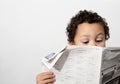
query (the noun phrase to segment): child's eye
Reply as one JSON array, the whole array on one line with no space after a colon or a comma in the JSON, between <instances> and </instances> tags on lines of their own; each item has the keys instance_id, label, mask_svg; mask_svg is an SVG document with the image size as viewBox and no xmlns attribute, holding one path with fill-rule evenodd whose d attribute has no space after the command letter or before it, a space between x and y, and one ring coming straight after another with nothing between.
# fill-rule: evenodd
<instances>
[{"instance_id":1,"label":"child's eye","mask_svg":"<svg viewBox=\"0 0 120 84\"><path fill-rule=\"evenodd\" d=\"M88 41L85 41L81 43L85 44L88 44L90 42Z\"/></svg>"},{"instance_id":2,"label":"child's eye","mask_svg":"<svg viewBox=\"0 0 120 84\"><path fill-rule=\"evenodd\" d=\"M96 40L96 42L102 42L104 40Z\"/></svg>"}]
</instances>

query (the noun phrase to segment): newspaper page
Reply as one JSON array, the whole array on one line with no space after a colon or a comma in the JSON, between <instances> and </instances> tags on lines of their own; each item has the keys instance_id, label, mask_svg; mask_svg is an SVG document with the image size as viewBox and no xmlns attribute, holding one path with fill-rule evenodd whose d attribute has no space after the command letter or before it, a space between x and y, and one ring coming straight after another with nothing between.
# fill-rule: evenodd
<instances>
[{"instance_id":1,"label":"newspaper page","mask_svg":"<svg viewBox=\"0 0 120 84\"><path fill-rule=\"evenodd\" d=\"M60 54L53 57L45 63L45 61L42 62L46 65L47 65L48 69L54 72L56 76L56 80L55 84L88 84L120 84L119 80L120 68L120 48L112 48L114 47L109 48L105 48L93 46L87 47L73 46L69 46L69 47L60 53ZM51 67L48 67L49 66Z\"/></svg>"},{"instance_id":2,"label":"newspaper page","mask_svg":"<svg viewBox=\"0 0 120 84\"><path fill-rule=\"evenodd\" d=\"M120 47L107 47L109 48L105 48L103 51L102 60L101 75L101 83L104 84L120 84Z\"/></svg>"}]
</instances>

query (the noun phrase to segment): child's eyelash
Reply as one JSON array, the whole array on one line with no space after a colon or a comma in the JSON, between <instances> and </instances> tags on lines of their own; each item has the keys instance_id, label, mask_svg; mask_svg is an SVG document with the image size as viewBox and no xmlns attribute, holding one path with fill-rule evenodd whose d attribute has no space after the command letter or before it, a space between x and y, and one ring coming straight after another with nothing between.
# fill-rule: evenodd
<instances>
[{"instance_id":1,"label":"child's eyelash","mask_svg":"<svg viewBox=\"0 0 120 84\"><path fill-rule=\"evenodd\" d=\"M84 41L86 42L82 42L85 44L89 43L89 41Z\"/></svg>"},{"instance_id":2,"label":"child's eyelash","mask_svg":"<svg viewBox=\"0 0 120 84\"><path fill-rule=\"evenodd\" d=\"M104 40L98 40L95 42L102 42Z\"/></svg>"}]
</instances>

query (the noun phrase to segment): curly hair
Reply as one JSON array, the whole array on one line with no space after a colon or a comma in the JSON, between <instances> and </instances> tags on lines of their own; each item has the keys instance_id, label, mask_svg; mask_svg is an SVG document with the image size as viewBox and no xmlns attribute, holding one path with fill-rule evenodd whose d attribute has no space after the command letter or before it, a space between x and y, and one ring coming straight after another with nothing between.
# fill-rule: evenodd
<instances>
[{"instance_id":1,"label":"curly hair","mask_svg":"<svg viewBox=\"0 0 120 84\"><path fill-rule=\"evenodd\" d=\"M66 33L68 37L68 41L71 42L75 41L74 40L75 35L77 28L78 25L83 23L86 22L91 24L94 23L98 23L102 25L104 29L105 35L105 40L108 40L110 38L109 31L109 27L106 21L105 22L105 18L103 18L95 12L91 11L83 10L82 12L82 10L77 13L79 14L77 14L71 18L71 20L66 28Z\"/></svg>"}]
</instances>

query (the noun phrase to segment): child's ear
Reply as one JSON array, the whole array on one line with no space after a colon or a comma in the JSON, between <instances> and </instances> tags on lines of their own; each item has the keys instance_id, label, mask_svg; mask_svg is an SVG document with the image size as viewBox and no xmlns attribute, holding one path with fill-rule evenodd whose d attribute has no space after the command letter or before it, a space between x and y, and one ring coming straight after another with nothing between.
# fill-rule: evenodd
<instances>
[{"instance_id":1,"label":"child's ear","mask_svg":"<svg viewBox=\"0 0 120 84\"><path fill-rule=\"evenodd\" d=\"M74 45L74 42L69 42L69 45Z\"/></svg>"}]
</instances>

